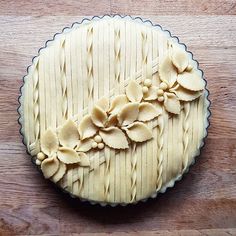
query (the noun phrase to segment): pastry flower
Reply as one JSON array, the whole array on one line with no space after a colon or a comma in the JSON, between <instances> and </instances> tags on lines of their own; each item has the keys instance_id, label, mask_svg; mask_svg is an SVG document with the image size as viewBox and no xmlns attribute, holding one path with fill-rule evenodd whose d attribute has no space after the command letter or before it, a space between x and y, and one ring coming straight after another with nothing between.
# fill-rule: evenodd
<instances>
[{"instance_id":1,"label":"pastry flower","mask_svg":"<svg viewBox=\"0 0 236 236\"><path fill-rule=\"evenodd\" d=\"M36 163L37 165L41 165L41 169L46 179L47 178L51 178L54 182L58 182L64 175L66 171L66 165L71 164L76 164L80 166L87 167L90 165L89 159L87 155L83 152L76 152L75 149L78 143L79 137L79 133L76 124L71 120L67 120L63 126L59 129L58 133L54 132L51 128L47 129L42 136L40 142L41 148L41 152L38 153Z\"/></svg>"},{"instance_id":2,"label":"pastry flower","mask_svg":"<svg viewBox=\"0 0 236 236\"><path fill-rule=\"evenodd\" d=\"M111 148L118 149L125 149L129 147L129 140L136 142L143 142L152 138L152 132L144 122L150 121L155 118L161 113L161 109L148 102L142 102L143 96L142 87L135 81L131 79L126 89L126 94L116 96L109 107L109 100L105 97L99 100L93 108L90 114L86 115L79 124L79 131L81 139L80 143L78 146L77 150L82 151L89 151L93 147L99 147L99 144L96 145L96 140L92 138L95 136L98 140Z\"/></svg>"},{"instance_id":3,"label":"pastry flower","mask_svg":"<svg viewBox=\"0 0 236 236\"><path fill-rule=\"evenodd\" d=\"M166 55L162 61L159 66L159 75L161 82L159 86L153 86L150 80L145 80L143 84L144 100L150 101L153 100L158 100L161 104L162 102L166 110L167 111L174 114L180 114L181 107L180 104L181 101L186 102L192 101L200 96L205 86L205 82L199 74L197 70L192 67L189 63L189 59L186 52L178 48L173 48L173 49L170 55Z\"/></svg>"}]
</instances>

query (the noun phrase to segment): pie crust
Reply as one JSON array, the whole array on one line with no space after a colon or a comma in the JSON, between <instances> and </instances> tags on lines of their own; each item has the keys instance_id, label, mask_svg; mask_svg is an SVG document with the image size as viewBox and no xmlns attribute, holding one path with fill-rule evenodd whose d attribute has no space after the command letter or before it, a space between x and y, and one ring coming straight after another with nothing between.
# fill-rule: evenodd
<instances>
[{"instance_id":1,"label":"pie crust","mask_svg":"<svg viewBox=\"0 0 236 236\"><path fill-rule=\"evenodd\" d=\"M95 17L91 20L85 19L80 23L76 23L70 28L65 28L61 34L57 34L52 41L48 41L45 47L39 51L39 55L35 57L24 79L20 101L21 105L19 109L21 130L27 150L46 179L49 179L62 189L75 197L104 205L128 204L154 197L160 192L165 192L166 188L173 186L175 181L180 179L199 154L207 133L209 110L208 92L202 72L198 67L198 63L192 58L192 54L186 51L186 47L159 26L138 18L124 17L116 16Z\"/></svg>"}]
</instances>

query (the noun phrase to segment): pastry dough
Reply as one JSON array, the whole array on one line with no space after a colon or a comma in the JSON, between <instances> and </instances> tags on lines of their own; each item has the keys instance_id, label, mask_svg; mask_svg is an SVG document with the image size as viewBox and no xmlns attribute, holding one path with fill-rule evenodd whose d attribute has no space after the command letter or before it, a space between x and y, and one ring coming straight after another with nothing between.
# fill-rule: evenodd
<instances>
[{"instance_id":1,"label":"pastry dough","mask_svg":"<svg viewBox=\"0 0 236 236\"><path fill-rule=\"evenodd\" d=\"M21 116L22 131L27 149L39 166L44 175L64 190L77 197L102 204L125 204L132 203L154 196L159 192L163 192L183 175L198 154L203 142L208 124L209 108L208 94L202 74L198 68L196 63L182 45L157 26L152 26L137 19L105 16L101 19L87 20L80 24L74 24L71 29L64 30L62 34L58 34L44 49L40 50L39 56L35 58L26 78L22 91L20 112Z\"/></svg>"}]
</instances>

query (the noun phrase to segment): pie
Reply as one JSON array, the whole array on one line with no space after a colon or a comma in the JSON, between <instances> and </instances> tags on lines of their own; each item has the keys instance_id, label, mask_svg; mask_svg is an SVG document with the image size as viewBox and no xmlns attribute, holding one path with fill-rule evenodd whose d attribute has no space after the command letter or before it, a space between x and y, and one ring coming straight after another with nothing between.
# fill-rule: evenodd
<instances>
[{"instance_id":1,"label":"pie","mask_svg":"<svg viewBox=\"0 0 236 236\"><path fill-rule=\"evenodd\" d=\"M73 24L72 28L66 28L61 34L56 34L53 40L48 42L35 58L24 79L20 101L21 105L19 109L20 115L21 130L28 152L32 157L34 162L45 177L70 194L75 197L104 205L129 204L152 197L174 185L175 181L180 179L199 154L207 132L209 112L208 92L205 81L196 61L192 59L192 54L186 51L185 45L179 43L177 38L171 37L169 32L162 30L160 26L155 25L137 18L114 16L106 16Z\"/></svg>"}]
</instances>

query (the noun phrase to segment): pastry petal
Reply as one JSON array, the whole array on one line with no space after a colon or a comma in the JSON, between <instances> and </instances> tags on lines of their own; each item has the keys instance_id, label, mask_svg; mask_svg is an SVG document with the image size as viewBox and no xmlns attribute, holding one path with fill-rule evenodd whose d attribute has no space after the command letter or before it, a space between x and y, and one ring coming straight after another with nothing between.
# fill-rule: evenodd
<instances>
[{"instance_id":1,"label":"pastry petal","mask_svg":"<svg viewBox=\"0 0 236 236\"><path fill-rule=\"evenodd\" d=\"M177 69L178 71L178 73L182 73L187 67L189 63L189 59L187 53L179 48L174 47L173 49L172 58L172 62Z\"/></svg>"},{"instance_id":2,"label":"pastry petal","mask_svg":"<svg viewBox=\"0 0 236 236\"><path fill-rule=\"evenodd\" d=\"M157 93L158 88L155 86L151 86L148 90L148 92L143 95L144 100L149 101L156 100L158 98Z\"/></svg>"},{"instance_id":3,"label":"pastry petal","mask_svg":"<svg viewBox=\"0 0 236 236\"><path fill-rule=\"evenodd\" d=\"M86 152L92 149L92 143L95 141L91 138L86 138L88 139L81 140L79 141L78 146L76 149L76 151L82 152Z\"/></svg>"},{"instance_id":4,"label":"pastry petal","mask_svg":"<svg viewBox=\"0 0 236 236\"><path fill-rule=\"evenodd\" d=\"M109 101L106 97L102 97L101 100L100 98L96 104L98 106L104 111L107 112L109 109Z\"/></svg>"},{"instance_id":5,"label":"pastry petal","mask_svg":"<svg viewBox=\"0 0 236 236\"><path fill-rule=\"evenodd\" d=\"M176 114L180 114L180 103L178 99L175 94L171 93L166 93L168 92L164 93L164 105L166 110L171 113Z\"/></svg>"},{"instance_id":6,"label":"pastry petal","mask_svg":"<svg viewBox=\"0 0 236 236\"><path fill-rule=\"evenodd\" d=\"M85 115L87 116L84 116L79 125L79 133L82 140L88 138L89 138L95 135L98 129L94 124L92 121L91 116L89 115Z\"/></svg>"},{"instance_id":7,"label":"pastry petal","mask_svg":"<svg viewBox=\"0 0 236 236\"><path fill-rule=\"evenodd\" d=\"M196 71L193 70L189 72L185 72L183 73L178 75L178 77L177 81L180 85L186 89L193 91L198 91L203 90L205 86L205 82L204 81L200 75L198 75Z\"/></svg>"},{"instance_id":8,"label":"pastry petal","mask_svg":"<svg viewBox=\"0 0 236 236\"><path fill-rule=\"evenodd\" d=\"M68 148L64 147L60 147L57 154L58 154L58 159L62 162L66 164L70 164L79 163L80 161L80 159L78 155L75 150Z\"/></svg>"},{"instance_id":9,"label":"pastry petal","mask_svg":"<svg viewBox=\"0 0 236 236\"><path fill-rule=\"evenodd\" d=\"M138 118L139 110L139 103L129 103L125 105L118 114L117 117L118 120L120 125L123 126L128 125L132 123Z\"/></svg>"},{"instance_id":10,"label":"pastry petal","mask_svg":"<svg viewBox=\"0 0 236 236\"><path fill-rule=\"evenodd\" d=\"M47 158L43 160L41 165L41 169L45 178L47 179L53 176L57 171L59 167L59 160L57 158L55 154L54 156Z\"/></svg>"},{"instance_id":11,"label":"pastry petal","mask_svg":"<svg viewBox=\"0 0 236 236\"><path fill-rule=\"evenodd\" d=\"M135 80L131 80L127 86L126 89L126 94L128 98L131 102L140 102L142 100L143 94L141 85L138 84Z\"/></svg>"},{"instance_id":12,"label":"pastry petal","mask_svg":"<svg viewBox=\"0 0 236 236\"><path fill-rule=\"evenodd\" d=\"M109 110L109 113L116 114L118 113L123 106L129 102L129 101L126 95L119 95L115 97L111 104L111 106Z\"/></svg>"},{"instance_id":13,"label":"pastry petal","mask_svg":"<svg viewBox=\"0 0 236 236\"><path fill-rule=\"evenodd\" d=\"M107 118L107 113L100 107L96 105L95 105L91 112L91 118L93 123L98 127L104 127L108 117Z\"/></svg>"},{"instance_id":14,"label":"pastry petal","mask_svg":"<svg viewBox=\"0 0 236 236\"><path fill-rule=\"evenodd\" d=\"M108 127L110 128L103 129L99 131L99 133L102 138L104 143L111 148L118 149L124 149L128 148L128 141L126 137L126 136L122 130L116 127Z\"/></svg>"},{"instance_id":15,"label":"pastry petal","mask_svg":"<svg viewBox=\"0 0 236 236\"><path fill-rule=\"evenodd\" d=\"M138 120L141 121L146 122L144 121L149 121L160 115L162 111L160 107L156 107L152 104L147 102L144 102L139 105L139 109Z\"/></svg>"},{"instance_id":16,"label":"pastry petal","mask_svg":"<svg viewBox=\"0 0 236 236\"><path fill-rule=\"evenodd\" d=\"M117 114L111 114L108 118L106 125L106 127L116 126L118 123Z\"/></svg>"},{"instance_id":17,"label":"pastry petal","mask_svg":"<svg viewBox=\"0 0 236 236\"><path fill-rule=\"evenodd\" d=\"M56 183L62 179L66 172L66 166L63 162L59 162L59 167L57 171L51 178L51 180L55 183Z\"/></svg>"},{"instance_id":18,"label":"pastry petal","mask_svg":"<svg viewBox=\"0 0 236 236\"><path fill-rule=\"evenodd\" d=\"M178 84L175 88L171 89L170 88L170 92L176 93L175 94L181 102L182 101L192 101L199 97L200 95L201 97L202 91L191 91L186 89L179 85Z\"/></svg>"},{"instance_id":19,"label":"pastry petal","mask_svg":"<svg viewBox=\"0 0 236 236\"><path fill-rule=\"evenodd\" d=\"M62 127L58 134L58 138L61 145L67 147L74 148L78 142L79 138L79 133L77 127L77 125L72 120L68 120Z\"/></svg>"},{"instance_id":20,"label":"pastry petal","mask_svg":"<svg viewBox=\"0 0 236 236\"><path fill-rule=\"evenodd\" d=\"M58 139L56 134L53 130L49 128L49 129L45 131L45 132L42 136L40 142L41 140L41 149L45 154L49 156L57 151L57 150L59 146Z\"/></svg>"},{"instance_id":21,"label":"pastry petal","mask_svg":"<svg viewBox=\"0 0 236 236\"><path fill-rule=\"evenodd\" d=\"M168 84L169 87L172 87L176 81L177 79L177 72L171 60L168 55L167 55L160 64L159 69L160 80Z\"/></svg>"},{"instance_id":22,"label":"pastry petal","mask_svg":"<svg viewBox=\"0 0 236 236\"><path fill-rule=\"evenodd\" d=\"M137 142L143 142L148 140L152 138L152 133L150 129L144 123L140 122L134 122L134 123L124 128L128 136L132 141Z\"/></svg>"}]
</instances>

